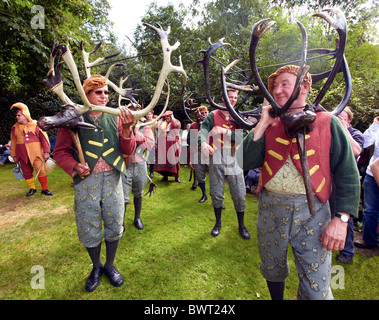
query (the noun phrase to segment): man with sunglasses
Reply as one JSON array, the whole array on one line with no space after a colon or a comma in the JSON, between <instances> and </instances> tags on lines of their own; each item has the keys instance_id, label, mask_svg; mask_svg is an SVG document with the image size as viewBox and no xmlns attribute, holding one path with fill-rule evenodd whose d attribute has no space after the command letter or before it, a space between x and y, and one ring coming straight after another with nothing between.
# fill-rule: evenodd
<instances>
[{"instance_id":1,"label":"man with sunglasses","mask_svg":"<svg viewBox=\"0 0 379 320\"><path fill-rule=\"evenodd\" d=\"M132 113L126 108L121 108L119 117L97 111L89 111L83 115L84 121L95 126L93 130L78 128L77 133L86 163L80 163L77 152L73 152L73 142L69 130L64 128L58 129L57 140L53 154L58 165L74 179L75 189L74 209L79 239L88 252L93 264L93 269L86 283L86 291L90 292L96 289L100 281L100 276L104 273L109 279L112 285L118 287L124 283L123 277L114 265L114 261L119 241L123 233L124 209L124 199L121 176L126 174L126 170L123 155L132 155L136 147L135 138L131 128L135 121ZM105 106L108 101L108 88L105 78L100 75L94 75L84 81L83 88L89 102L94 105ZM101 261L100 254L103 237L106 245L106 262L104 266Z\"/></svg>"}]
</instances>

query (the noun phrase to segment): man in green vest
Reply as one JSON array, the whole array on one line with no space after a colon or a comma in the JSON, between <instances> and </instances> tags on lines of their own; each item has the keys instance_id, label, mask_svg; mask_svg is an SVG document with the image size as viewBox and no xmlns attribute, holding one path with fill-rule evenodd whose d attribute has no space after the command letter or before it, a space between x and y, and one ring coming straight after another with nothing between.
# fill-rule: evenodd
<instances>
[{"instance_id":1,"label":"man in green vest","mask_svg":"<svg viewBox=\"0 0 379 320\"><path fill-rule=\"evenodd\" d=\"M118 287L124 283L123 277L114 265L114 261L119 241L123 234L124 202L121 175L127 174L123 155L129 155L133 153L136 147L135 138L131 128L135 121L132 113L127 108L121 108L119 117L96 111L89 111L83 115L84 121L95 126L93 130L78 128L77 133L80 143L84 158L84 163L80 162L76 152L74 152L73 141L68 129L62 128L58 129L57 140L53 154L58 165L74 179L75 189L74 209L79 239L88 252L93 264L93 269L86 283L86 291L90 292L96 289L100 281L100 276L104 273L109 279L112 285ZM90 103L94 105L105 106L108 101L108 88L105 78L100 75L94 75L84 81L83 88ZM101 261L100 254L103 237L106 245L106 262L104 266Z\"/></svg>"}]
</instances>

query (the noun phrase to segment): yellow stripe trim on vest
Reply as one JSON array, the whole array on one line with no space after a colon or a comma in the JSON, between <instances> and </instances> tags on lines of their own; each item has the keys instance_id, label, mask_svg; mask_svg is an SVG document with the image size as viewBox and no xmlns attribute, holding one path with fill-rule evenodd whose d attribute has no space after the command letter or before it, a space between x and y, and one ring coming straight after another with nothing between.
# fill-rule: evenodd
<instances>
[{"instance_id":1,"label":"yellow stripe trim on vest","mask_svg":"<svg viewBox=\"0 0 379 320\"><path fill-rule=\"evenodd\" d=\"M270 176L272 176L272 171L267 162L265 160L264 165Z\"/></svg>"},{"instance_id":2,"label":"yellow stripe trim on vest","mask_svg":"<svg viewBox=\"0 0 379 320\"><path fill-rule=\"evenodd\" d=\"M283 139L279 137L278 136L275 140L279 143L280 143L284 145L289 145L290 143L290 141Z\"/></svg>"},{"instance_id":3,"label":"yellow stripe trim on vest","mask_svg":"<svg viewBox=\"0 0 379 320\"><path fill-rule=\"evenodd\" d=\"M312 167L309 171L310 175L312 175L319 169L319 165L316 165Z\"/></svg>"},{"instance_id":4,"label":"yellow stripe trim on vest","mask_svg":"<svg viewBox=\"0 0 379 320\"><path fill-rule=\"evenodd\" d=\"M322 189L325 183L325 179L324 177L321 183L316 190L316 193L320 192Z\"/></svg>"},{"instance_id":5,"label":"yellow stripe trim on vest","mask_svg":"<svg viewBox=\"0 0 379 320\"><path fill-rule=\"evenodd\" d=\"M99 157L97 155L92 153L88 151L84 152L87 154L85 155L89 155L88 156L93 158L96 159Z\"/></svg>"},{"instance_id":6,"label":"yellow stripe trim on vest","mask_svg":"<svg viewBox=\"0 0 379 320\"><path fill-rule=\"evenodd\" d=\"M104 140L104 144L105 143L109 141L106 137Z\"/></svg>"},{"instance_id":7,"label":"yellow stripe trim on vest","mask_svg":"<svg viewBox=\"0 0 379 320\"><path fill-rule=\"evenodd\" d=\"M116 160L114 161L113 166L116 166L121 158L121 156L118 156Z\"/></svg>"},{"instance_id":8,"label":"yellow stripe trim on vest","mask_svg":"<svg viewBox=\"0 0 379 320\"><path fill-rule=\"evenodd\" d=\"M315 150L313 149L309 150L306 152L307 157L308 156L313 155L315 154ZM300 159L300 155L298 154L297 154L293 156L293 159L297 160Z\"/></svg>"},{"instance_id":9,"label":"yellow stripe trim on vest","mask_svg":"<svg viewBox=\"0 0 379 320\"><path fill-rule=\"evenodd\" d=\"M268 153L269 154L275 158L281 161L282 159L283 161L283 157L279 154L276 152L272 150L269 150Z\"/></svg>"},{"instance_id":10,"label":"yellow stripe trim on vest","mask_svg":"<svg viewBox=\"0 0 379 320\"><path fill-rule=\"evenodd\" d=\"M104 157L108 155L109 154L114 151L114 148L111 148L109 149L103 153L103 155Z\"/></svg>"},{"instance_id":11,"label":"yellow stripe trim on vest","mask_svg":"<svg viewBox=\"0 0 379 320\"><path fill-rule=\"evenodd\" d=\"M305 140L310 138L310 136L311 135L307 134L304 136ZM296 143L297 139L296 137L291 140L293 141L291 142Z\"/></svg>"},{"instance_id":12,"label":"yellow stripe trim on vest","mask_svg":"<svg viewBox=\"0 0 379 320\"><path fill-rule=\"evenodd\" d=\"M103 144L99 142L91 140L90 140L87 142L91 145L93 145L101 147L103 146Z\"/></svg>"},{"instance_id":13,"label":"yellow stripe trim on vest","mask_svg":"<svg viewBox=\"0 0 379 320\"><path fill-rule=\"evenodd\" d=\"M121 166L121 171L124 171L125 167L125 161L124 161Z\"/></svg>"},{"instance_id":14,"label":"yellow stripe trim on vest","mask_svg":"<svg viewBox=\"0 0 379 320\"><path fill-rule=\"evenodd\" d=\"M225 124L222 124L223 127L227 129L230 129L234 126L231 126L233 125L229 126Z\"/></svg>"}]
</instances>

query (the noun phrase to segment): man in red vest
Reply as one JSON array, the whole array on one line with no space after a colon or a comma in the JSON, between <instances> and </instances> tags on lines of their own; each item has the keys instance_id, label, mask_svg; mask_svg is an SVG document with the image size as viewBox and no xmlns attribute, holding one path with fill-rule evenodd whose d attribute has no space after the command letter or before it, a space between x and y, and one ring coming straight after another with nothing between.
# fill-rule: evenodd
<instances>
[{"instance_id":1,"label":"man in red vest","mask_svg":"<svg viewBox=\"0 0 379 320\"><path fill-rule=\"evenodd\" d=\"M262 167L258 188L259 198L257 227L258 235L258 245L261 261L261 272L267 282L272 299L283 299L284 295L285 280L289 272L287 257L288 243L292 246L296 265L299 276L298 299L333 299L330 287L331 273L331 252L344 249L349 216L357 214L359 201L359 176L351 146L342 126L336 117L327 112L316 112L317 117L305 139L312 189L314 194L316 214L312 216L309 211L296 138L287 137L285 126L279 117L275 118L270 116L271 105L262 109L261 119L257 125L243 140L243 147L239 149L238 159L242 159L244 170ZM278 105L282 108L293 92L299 67L295 66L284 66L269 77L269 89ZM307 73L302 84L298 98L293 102L288 111L292 113L301 112L306 105L306 98L312 83L311 76ZM336 216L331 220L329 204L332 182L335 186L336 204Z\"/></svg>"},{"instance_id":2,"label":"man in red vest","mask_svg":"<svg viewBox=\"0 0 379 320\"><path fill-rule=\"evenodd\" d=\"M228 111L217 109L208 114L202 123L198 136L198 140L201 147L201 150L205 157L209 157L209 177L210 193L215 214L216 222L210 234L215 237L219 235L221 228L221 214L223 207L225 178L228 182L231 196L237 215L239 227L239 232L244 239L250 239L250 235L244 224L244 214L246 207L246 202L245 198L246 192L243 171L237 164L235 160L235 153L236 131L236 124L233 120ZM233 89L228 89L227 94L232 107L236 104L238 97L238 91Z\"/></svg>"}]
</instances>

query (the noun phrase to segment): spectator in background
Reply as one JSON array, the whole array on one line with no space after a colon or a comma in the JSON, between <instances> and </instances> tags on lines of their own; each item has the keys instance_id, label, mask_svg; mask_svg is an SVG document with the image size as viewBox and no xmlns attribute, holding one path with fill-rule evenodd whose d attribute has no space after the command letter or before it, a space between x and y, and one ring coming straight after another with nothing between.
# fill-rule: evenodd
<instances>
[{"instance_id":1,"label":"spectator in background","mask_svg":"<svg viewBox=\"0 0 379 320\"><path fill-rule=\"evenodd\" d=\"M11 141L8 142L8 143L4 145L5 150L4 151L0 159L0 166L4 165L8 159L9 155L10 157L11 149Z\"/></svg>"},{"instance_id":2,"label":"spectator in background","mask_svg":"<svg viewBox=\"0 0 379 320\"><path fill-rule=\"evenodd\" d=\"M354 115L350 108L347 106L338 116L339 121L345 129L345 132L348 138L353 151L353 154L356 160L363 150L364 138L363 134L358 130L353 128L351 124ZM336 258L341 263L347 264L352 262L355 251L354 246L354 223L352 215L348 221L347 231L345 243L345 247L341 250L339 254ZM332 187L332 194L329 201L330 204L332 217L334 216L335 212L335 197L334 199L335 191Z\"/></svg>"},{"instance_id":3,"label":"spectator in background","mask_svg":"<svg viewBox=\"0 0 379 320\"><path fill-rule=\"evenodd\" d=\"M374 152L370 160L363 183L364 197L364 204L365 208L363 212L364 217L363 220L363 227L362 240L358 240L354 242L354 245L359 248L369 249L378 247L378 230L379 208L379 187L374 177L371 166L379 157L379 117L376 117L371 125L364 133L365 142L364 143L364 148L374 145Z\"/></svg>"}]
</instances>

